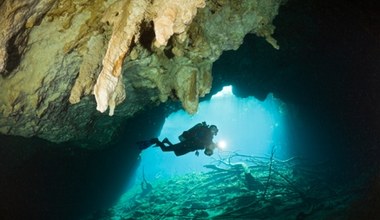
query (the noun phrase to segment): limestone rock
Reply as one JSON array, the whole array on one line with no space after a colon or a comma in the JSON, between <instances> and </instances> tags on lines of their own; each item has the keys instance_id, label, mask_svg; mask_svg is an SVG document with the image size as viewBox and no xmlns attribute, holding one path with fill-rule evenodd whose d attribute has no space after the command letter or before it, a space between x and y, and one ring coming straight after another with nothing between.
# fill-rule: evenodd
<instances>
[{"instance_id":1,"label":"limestone rock","mask_svg":"<svg viewBox=\"0 0 380 220\"><path fill-rule=\"evenodd\" d=\"M26 36L29 34L29 30L43 17L56 1L57 0L29 0L31 1L16 0L12 1L8 0L0 2L0 13L1 11L0 22L1 26L0 31L0 75L8 75L18 64L19 56L21 56L25 47Z\"/></svg>"},{"instance_id":2,"label":"limestone rock","mask_svg":"<svg viewBox=\"0 0 380 220\"><path fill-rule=\"evenodd\" d=\"M160 0L154 1L153 8L154 17L153 20L156 39L154 43L156 47L165 46L167 45L169 39L174 33L179 34L183 33L188 25L190 25L197 12L197 8L205 8L205 0L197 0L193 1L181 0Z\"/></svg>"},{"instance_id":3,"label":"limestone rock","mask_svg":"<svg viewBox=\"0 0 380 220\"><path fill-rule=\"evenodd\" d=\"M111 10L107 11L105 17L112 17L107 22L113 25L113 31L106 54L103 60L103 68L94 87L94 94L96 99L98 111L103 112L107 110L109 103L114 103L117 95L115 92L117 83L118 83L124 59L128 51L133 38L139 33L139 26L143 19L148 5L148 0L131 0L129 1L125 0L116 2L117 7L111 7ZM123 99L120 96L119 99ZM116 106L112 106L113 109ZM117 18L112 18L113 16Z\"/></svg>"},{"instance_id":4,"label":"limestone rock","mask_svg":"<svg viewBox=\"0 0 380 220\"><path fill-rule=\"evenodd\" d=\"M283 0L243 0L238 4L230 0L198 0L194 1L162 0L96 0L92 1L72 0L11 1L7 0L0 4L0 19L0 90L0 133L27 137L36 136L55 142L76 141L83 147L93 148L111 142L123 121L148 106L171 100L181 102L184 109L193 115L197 110L199 97L206 95L212 87L212 63L226 50L235 50L241 45L246 34L251 33L264 37L277 49L277 42L271 37L274 31L273 21ZM109 106L109 117L96 111L105 112Z\"/></svg>"},{"instance_id":5,"label":"limestone rock","mask_svg":"<svg viewBox=\"0 0 380 220\"><path fill-rule=\"evenodd\" d=\"M97 73L100 71L102 57L102 53L98 53L103 50L105 46L104 47L103 36L101 35L97 35L91 37L87 44L86 50L83 53L83 58L82 62L80 66L79 74L71 91L69 102L73 104L79 103L81 97L87 95L91 94Z\"/></svg>"}]
</instances>

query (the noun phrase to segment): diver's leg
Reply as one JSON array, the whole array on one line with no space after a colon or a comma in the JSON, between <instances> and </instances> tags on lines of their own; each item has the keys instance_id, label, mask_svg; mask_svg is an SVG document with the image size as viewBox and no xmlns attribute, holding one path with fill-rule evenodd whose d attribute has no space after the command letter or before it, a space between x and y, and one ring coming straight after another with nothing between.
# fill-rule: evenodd
<instances>
[{"instance_id":1,"label":"diver's leg","mask_svg":"<svg viewBox=\"0 0 380 220\"><path fill-rule=\"evenodd\" d=\"M157 141L154 143L161 148L161 150L166 152L169 151L173 151L175 150L174 145L167 146L163 143L165 142Z\"/></svg>"},{"instance_id":2,"label":"diver's leg","mask_svg":"<svg viewBox=\"0 0 380 220\"><path fill-rule=\"evenodd\" d=\"M161 149L161 150L166 152L169 151L174 151L175 149L173 146L175 145L171 146L165 146L163 143L162 145L158 145Z\"/></svg>"},{"instance_id":3,"label":"diver's leg","mask_svg":"<svg viewBox=\"0 0 380 220\"><path fill-rule=\"evenodd\" d=\"M135 143L138 145L138 146L140 150L143 150L148 148L154 144L157 144L155 143L159 140L157 138L153 138L153 139L145 141L140 141Z\"/></svg>"},{"instance_id":4,"label":"diver's leg","mask_svg":"<svg viewBox=\"0 0 380 220\"><path fill-rule=\"evenodd\" d=\"M167 139L169 138L164 138L162 142L165 143L169 144L170 146L174 145Z\"/></svg>"}]
</instances>

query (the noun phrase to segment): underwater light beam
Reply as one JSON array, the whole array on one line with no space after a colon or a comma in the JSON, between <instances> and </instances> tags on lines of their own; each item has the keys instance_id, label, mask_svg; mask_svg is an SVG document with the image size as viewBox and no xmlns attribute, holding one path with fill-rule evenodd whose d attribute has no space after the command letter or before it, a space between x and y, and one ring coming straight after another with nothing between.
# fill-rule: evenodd
<instances>
[{"instance_id":1,"label":"underwater light beam","mask_svg":"<svg viewBox=\"0 0 380 220\"><path fill-rule=\"evenodd\" d=\"M227 145L227 142L223 140L221 140L217 143L217 147L222 150L226 149Z\"/></svg>"},{"instance_id":2,"label":"underwater light beam","mask_svg":"<svg viewBox=\"0 0 380 220\"><path fill-rule=\"evenodd\" d=\"M230 152L238 152L242 154L253 155L270 155L273 144L277 146L276 158L282 158L280 154L285 153L283 148L287 143L287 139L285 122L286 108L285 104L271 94L270 93L264 101L260 101L253 97L241 98L235 96L232 92L232 86L226 86L219 92L210 98L210 100L199 103L199 108L197 113L193 115L188 114L182 110L170 114L166 119L159 138L160 140L167 138L174 143L179 143L178 136L196 124L204 121L210 125L215 124L219 130L218 134L214 139L218 149L223 152L227 147ZM199 158L192 152L177 158L172 152L163 152L157 148L151 148L144 151L142 155L147 164L145 171L146 176L156 176L158 172L162 176L169 176L203 170L203 164L209 164L212 158L206 156L200 151Z\"/></svg>"}]
</instances>

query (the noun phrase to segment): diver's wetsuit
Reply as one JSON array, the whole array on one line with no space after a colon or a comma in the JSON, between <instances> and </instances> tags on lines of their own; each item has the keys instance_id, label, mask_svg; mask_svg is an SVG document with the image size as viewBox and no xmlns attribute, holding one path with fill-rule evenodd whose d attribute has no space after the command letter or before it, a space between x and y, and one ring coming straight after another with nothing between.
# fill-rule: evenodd
<instances>
[{"instance_id":1,"label":"diver's wetsuit","mask_svg":"<svg viewBox=\"0 0 380 220\"><path fill-rule=\"evenodd\" d=\"M163 142L157 141L155 144L160 147L162 151L172 151L174 152L176 156L180 156L192 151L204 149L204 146L194 144L193 141L189 140L190 141L184 141L173 145L173 144L168 141ZM170 146L166 146L165 143L168 143L169 145Z\"/></svg>"},{"instance_id":2,"label":"diver's wetsuit","mask_svg":"<svg viewBox=\"0 0 380 220\"><path fill-rule=\"evenodd\" d=\"M180 136L182 140L182 141L176 144L172 144L169 140L165 139L161 142L157 139L153 140L154 144L155 144L160 147L162 151L172 151L174 152L176 156L180 156L190 152L193 151L206 149L204 148L212 143L213 135L211 131L207 126L203 126L202 124L197 124L197 125L187 131L183 132L184 133ZM169 145L170 146L166 146L165 143Z\"/></svg>"}]
</instances>

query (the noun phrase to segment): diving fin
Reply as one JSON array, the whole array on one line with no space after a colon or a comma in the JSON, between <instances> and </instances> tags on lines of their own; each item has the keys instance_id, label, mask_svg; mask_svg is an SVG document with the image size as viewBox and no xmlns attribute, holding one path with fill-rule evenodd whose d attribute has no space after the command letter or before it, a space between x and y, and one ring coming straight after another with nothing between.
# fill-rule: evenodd
<instances>
[{"instance_id":1,"label":"diving fin","mask_svg":"<svg viewBox=\"0 0 380 220\"><path fill-rule=\"evenodd\" d=\"M156 138L155 138L148 140L144 141L140 141L136 143L138 146L140 150L144 150L157 143L158 139Z\"/></svg>"}]
</instances>

